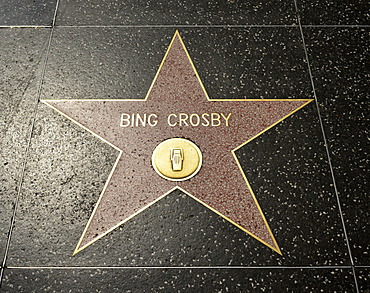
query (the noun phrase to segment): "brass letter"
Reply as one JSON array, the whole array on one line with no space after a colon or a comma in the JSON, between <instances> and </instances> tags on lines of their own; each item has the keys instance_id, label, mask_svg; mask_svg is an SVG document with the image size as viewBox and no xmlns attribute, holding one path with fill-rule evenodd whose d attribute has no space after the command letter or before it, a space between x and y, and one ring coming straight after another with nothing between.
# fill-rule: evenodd
<instances>
[{"instance_id":1,"label":"brass letter","mask_svg":"<svg viewBox=\"0 0 370 293\"><path fill-rule=\"evenodd\" d=\"M170 120L173 115L176 119L177 117L177 115L175 114L169 114L168 117L167 121L169 126L173 127L177 125L177 123L176 121L173 125Z\"/></svg>"},{"instance_id":2,"label":"brass letter","mask_svg":"<svg viewBox=\"0 0 370 293\"><path fill-rule=\"evenodd\" d=\"M150 114L148 117L148 124L153 127L154 126L156 126L158 122L157 117L157 115L155 114ZM151 119L153 116L153 122Z\"/></svg>"},{"instance_id":3,"label":"brass letter","mask_svg":"<svg viewBox=\"0 0 370 293\"><path fill-rule=\"evenodd\" d=\"M141 117L139 113L137 113L136 116L136 127L140 126L139 125L139 120L141 124L141 125L145 127L146 123L146 114L144 114L144 118Z\"/></svg>"},{"instance_id":4,"label":"brass letter","mask_svg":"<svg viewBox=\"0 0 370 293\"><path fill-rule=\"evenodd\" d=\"M218 113L211 113L211 116L212 126L219 126L221 125L220 116ZM216 121L219 123L217 124L213 123Z\"/></svg>"},{"instance_id":5,"label":"brass letter","mask_svg":"<svg viewBox=\"0 0 370 293\"><path fill-rule=\"evenodd\" d=\"M194 126L198 126L200 123L200 118L198 114L191 114L189 120L191 125ZM196 117L196 123L193 123L193 119L191 118Z\"/></svg>"},{"instance_id":6,"label":"brass letter","mask_svg":"<svg viewBox=\"0 0 370 293\"><path fill-rule=\"evenodd\" d=\"M226 118L222 112L221 115L225 120L226 124L226 126L229 126L228 121L232 113L229 113L227 117Z\"/></svg>"},{"instance_id":7,"label":"brass letter","mask_svg":"<svg viewBox=\"0 0 370 293\"><path fill-rule=\"evenodd\" d=\"M189 126L187 122L185 121L188 120L188 114L184 113L180 113L179 116L179 126L182 126L182 122L185 122L183 123L187 126Z\"/></svg>"},{"instance_id":8,"label":"brass letter","mask_svg":"<svg viewBox=\"0 0 370 293\"><path fill-rule=\"evenodd\" d=\"M120 126L123 127L128 127L130 124L130 115L126 113L122 113L121 116Z\"/></svg>"},{"instance_id":9,"label":"brass letter","mask_svg":"<svg viewBox=\"0 0 370 293\"><path fill-rule=\"evenodd\" d=\"M209 114L207 113L203 113L202 116L202 120L205 122L202 122L202 126L209 126L209 120L204 116L209 116Z\"/></svg>"}]
</instances>

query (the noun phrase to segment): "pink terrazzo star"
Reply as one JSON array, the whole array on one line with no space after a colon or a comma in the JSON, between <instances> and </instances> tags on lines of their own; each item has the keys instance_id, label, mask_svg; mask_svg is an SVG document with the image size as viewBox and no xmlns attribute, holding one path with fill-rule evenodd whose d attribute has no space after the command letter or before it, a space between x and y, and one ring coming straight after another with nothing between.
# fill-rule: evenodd
<instances>
[{"instance_id":1,"label":"pink terrazzo star","mask_svg":"<svg viewBox=\"0 0 370 293\"><path fill-rule=\"evenodd\" d=\"M177 188L189 195L275 251L281 253L278 245L235 155L234 151L309 103L312 100L219 100L209 99L178 32L176 32L146 98L142 100L46 100L42 101L121 152L75 250L77 253L139 213ZM203 156L203 164L198 174L191 179L179 182L169 181L159 176L151 166L151 156L157 145L168 138L181 137L193 141L200 149ZM132 115L146 118L145 122L132 120ZM198 123L197 115L202 118L202 114L208 114ZM221 114L225 116L230 115L227 121ZM212 124L212 112L215 119Z\"/></svg>"}]
</instances>

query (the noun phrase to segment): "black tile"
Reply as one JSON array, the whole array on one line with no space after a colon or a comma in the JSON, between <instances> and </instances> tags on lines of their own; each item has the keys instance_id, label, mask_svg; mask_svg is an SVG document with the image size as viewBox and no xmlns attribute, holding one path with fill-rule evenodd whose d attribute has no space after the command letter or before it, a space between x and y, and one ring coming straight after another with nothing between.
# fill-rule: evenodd
<instances>
[{"instance_id":1,"label":"black tile","mask_svg":"<svg viewBox=\"0 0 370 293\"><path fill-rule=\"evenodd\" d=\"M355 292L354 279L350 269L223 269L161 269L63 269L59 270L51 269L34 270L10 269L6 271L3 287L4 292L85 292Z\"/></svg>"},{"instance_id":2,"label":"black tile","mask_svg":"<svg viewBox=\"0 0 370 293\"><path fill-rule=\"evenodd\" d=\"M369 293L370 291L370 267L366 267L368 268L359 268L355 269L355 271L358 283L359 291L365 293Z\"/></svg>"},{"instance_id":3,"label":"black tile","mask_svg":"<svg viewBox=\"0 0 370 293\"><path fill-rule=\"evenodd\" d=\"M56 8L56 0L40 0L36 1L28 0L15 0L11 1L0 1L0 25L10 25L15 26L32 25L49 26L52 24L55 10Z\"/></svg>"},{"instance_id":4,"label":"black tile","mask_svg":"<svg viewBox=\"0 0 370 293\"><path fill-rule=\"evenodd\" d=\"M368 82L370 74L368 63L369 53L369 29L342 29L336 28L334 29L306 29L305 34L317 93L333 166L344 217L354 260L356 265L368 265L370 261L369 255L370 251L369 238L370 233L368 212L370 208L367 192L369 177L369 143L368 136L369 114L368 98L369 94Z\"/></svg>"},{"instance_id":5,"label":"black tile","mask_svg":"<svg viewBox=\"0 0 370 293\"><path fill-rule=\"evenodd\" d=\"M2 64L0 78L0 133L1 137L0 146L0 259L2 259L13 211L13 205L16 197L27 140L33 107L36 100L37 88L40 76L40 71L48 37L50 32L48 29L39 30L27 29L0 29L0 64Z\"/></svg>"},{"instance_id":6,"label":"black tile","mask_svg":"<svg viewBox=\"0 0 370 293\"><path fill-rule=\"evenodd\" d=\"M369 1L365 0L351 1L342 1L338 0L334 1L322 1L318 0L312 1L298 0L298 7L300 14L302 24L307 25L369 25L370 8Z\"/></svg>"},{"instance_id":7,"label":"black tile","mask_svg":"<svg viewBox=\"0 0 370 293\"><path fill-rule=\"evenodd\" d=\"M100 1L96 0L88 1L74 1L62 0L58 11L57 22L58 25L189 25L207 25L230 24L234 25L239 24L285 24L290 25L296 23L294 1L271 1L267 2L255 1L241 1L235 0L204 2L206 1L185 1L181 0L161 1L153 1L151 0L142 2L134 1L124 1L110 0Z\"/></svg>"},{"instance_id":8,"label":"black tile","mask_svg":"<svg viewBox=\"0 0 370 293\"><path fill-rule=\"evenodd\" d=\"M246 175L273 230L276 234L278 243L280 243L284 259L280 262L285 265L297 265L314 264L319 265L350 264L337 202L332 182L331 175L316 109L314 102L307 106L248 144L240 152L239 157Z\"/></svg>"},{"instance_id":9,"label":"black tile","mask_svg":"<svg viewBox=\"0 0 370 293\"><path fill-rule=\"evenodd\" d=\"M8 265L15 266L76 265L81 266L128 266L241 265L350 265L327 162L315 107L312 102L306 109L296 113L277 127L267 132L255 141L238 152L239 156L283 253L282 257L189 197L178 192L173 193L76 255L71 256L117 156L115 151L44 105L40 106L31 147L27 169L8 258Z\"/></svg>"},{"instance_id":10,"label":"black tile","mask_svg":"<svg viewBox=\"0 0 370 293\"><path fill-rule=\"evenodd\" d=\"M43 89L43 98L144 98L148 90L175 30L171 29L95 28L60 28L55 31ZM281 28L221 29L179 29L181 34L203 82L210 96L214 98L301 98L312 97L307 66L304 60L304 53L300 38L300 34L298 28Z\"/></svg>"},{"instance_id":11,"label":"black tile","mask_svg":"<svg viewBox=\"0 0 370 293\"><path fill-rule=\"evenodd\" d=\"M211 28L195 30L181 30L183 38L203 82L211 98L307 98L312 97L307 66L304 60L304 53L299 30L298 28L264 28L224 29Z\"/></svg>"},{"instance_id":12,"label":"black tile","mask_svg":"<svg viewBox=\"0 0 370 293\"><path fill-rule=\"evenodd\" d=\"M78 28L57 28L54 33L54 37L51 45L50 56L43 86L42 97L47 99L54 98L58 99L65 98L144 98L148 90L165 53L174 32L174 29L162 30L148 28L144 29Z\"/></svg>"}]
</instances>

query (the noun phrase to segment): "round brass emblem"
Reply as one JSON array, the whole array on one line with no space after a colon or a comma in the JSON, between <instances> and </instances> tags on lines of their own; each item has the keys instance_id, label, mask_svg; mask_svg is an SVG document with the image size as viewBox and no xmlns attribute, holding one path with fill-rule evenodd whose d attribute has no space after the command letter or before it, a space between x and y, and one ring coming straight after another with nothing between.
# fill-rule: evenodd
<instances>
[{"instance_id":1,"label":"round brass emblem","mask_svg":"<svg viewBox=\"0 0 370 293\"><path fill-rule=\"evenodd\" d=\"M187 139L179 138L171 138L160 143L153 152L152 157L152 165L156 172L162 177L168 180L175 181L184 181L196 175L200 169L202 164L202 155L200 150L197 145Z\"/></svg>"}]
</instances>

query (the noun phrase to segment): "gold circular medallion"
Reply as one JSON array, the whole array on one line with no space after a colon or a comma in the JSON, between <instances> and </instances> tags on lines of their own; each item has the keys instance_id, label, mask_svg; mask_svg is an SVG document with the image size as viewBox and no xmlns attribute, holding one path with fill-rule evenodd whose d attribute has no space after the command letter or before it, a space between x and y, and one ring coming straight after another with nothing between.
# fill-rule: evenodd
<instances>
[{"instance_id":1,"label":"gold circular medallion","mask_svg":"<svg viewBox=\"0 0 370 293\"><path fill-rule=\"evenodd\" d=\"M196 175L200 169L202 164L202 155L200 150L197 145L187 139L179 138L171 138L160 143L153 152L152 157L152 165L156 172L162 177L168 180L175 181L184 181Z\"/></svg>"}]
</instances>

